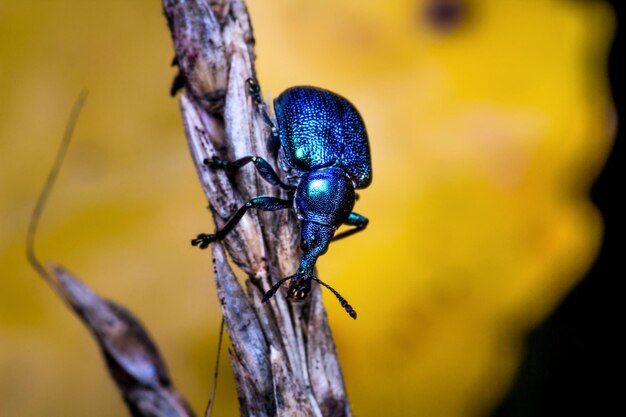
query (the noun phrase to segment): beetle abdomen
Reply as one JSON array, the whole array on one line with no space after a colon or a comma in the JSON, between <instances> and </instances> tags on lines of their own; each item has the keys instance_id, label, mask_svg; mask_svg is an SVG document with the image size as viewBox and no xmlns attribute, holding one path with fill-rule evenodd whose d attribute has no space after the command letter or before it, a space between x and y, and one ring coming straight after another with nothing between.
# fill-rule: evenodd
<instances>
[{"instance_id":1,"label":"beetle abdomen","mask_svg":"<svg viewBox=\"0 0 626 417\"><path fill-rule=\"evenodd\" d=\"M283 155L289 167L305 172L331 166L341 167L349 176L356 188L364 188L370 184L372 175L368 137L362 118L354 106L346 99L327 90L309 86L289 88L274 100L274 105Z\"/></svg>"}]
</instances>

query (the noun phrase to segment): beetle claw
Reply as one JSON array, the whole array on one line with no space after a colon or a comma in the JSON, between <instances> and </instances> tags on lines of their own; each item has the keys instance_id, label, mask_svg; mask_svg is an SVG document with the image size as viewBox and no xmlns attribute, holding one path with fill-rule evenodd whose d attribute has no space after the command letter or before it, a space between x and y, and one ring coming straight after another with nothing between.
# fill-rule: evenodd
<instances>
[{"instance_id":1,"label":"beetle claw","mask_svg":"<svg viewBox=\"0 0 626 417\"><path fill-rule=\"evenodd\" d=\"M222 168L226 166L226 161L222 160L223 159L216 157L212 157L214 158L208 158L204 159L203 163L210 168L216 169L217 168Z\"/></svg>"},{"instance_id":2,"label":"beetle claw","mask_svg":"<svg viewBox=\"0 0 626 417\"><path fill-rule=\"evenodd\" d=\"M217 240L216 235L212 235L201 233L203 234L200 234L195 238L191 240L192 247L193 246L197 246L201 249L205 249L208 248L209 244L214 241Z\"/></svg>"}]
</instances>

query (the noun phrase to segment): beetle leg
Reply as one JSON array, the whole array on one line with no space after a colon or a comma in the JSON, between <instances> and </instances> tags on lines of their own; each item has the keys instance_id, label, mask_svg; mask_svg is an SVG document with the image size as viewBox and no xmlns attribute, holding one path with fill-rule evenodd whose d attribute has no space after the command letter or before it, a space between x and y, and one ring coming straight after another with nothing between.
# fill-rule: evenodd
<instances>
[{"instance_id":1,"label":"beetle leg","mask_svg":"<svg viewBox=\"0 0 626 417\"><path fill-rule=\"evenodd\" d=\"M256 103L266 124L271 128L272 133L272 137L277 137L278 135L277 129L268 113L266 104L263 100L261 96L261 92L260 87L256 79L252 78L248 78L246 81L247 86L247 90Z\"/></svg>"},{"instance_id":2,"label":"beetle leg","mask_svg":"<svg viewBox=\"0 0 626 417\"><path fill-rule=\"evenodd\" d=\"M352 211L344 222L343 224L351 226L355 226L354 228L344 231L334 236L332 240L335 241L352 235L363 230L368 226L369 220L365 217Z\"/></svg>"},{"instance_id":3,"label":"beetle leg","mask_svg":"<svg viewBox=\"0 0 626 417\"><path fill-rule=\"evenodd\" d=\"M235 171L249 163L252 162L262 178L271 184L279 188L289 191L294 190L293 186L288 185L281 181L278 175L268 162L263 158L256 156L248 156L231 162L215 157L211 159L205 159L204 163L208 166L215 169L219 168L226 169L230 171Z\"/></svg>"},{"instance_id":4,"label":"beetle leg","mask_svg":"<svg viewBox=\"0 0 626 417\"><path fill-rule=\"evenodd\" d=\"M251 199L236 212L234 216L230 219L222 229L218 230L213 234L198 234L197 237L191 240L191 244L194 246L198 246L202 249L206 249L211 242L224 239L229 232L236 226L248 209L254 208L266 211L275 211L275 210L291 208L293 201L280 199L275 197L263 196Z\"/></svg>"}]
</instances>

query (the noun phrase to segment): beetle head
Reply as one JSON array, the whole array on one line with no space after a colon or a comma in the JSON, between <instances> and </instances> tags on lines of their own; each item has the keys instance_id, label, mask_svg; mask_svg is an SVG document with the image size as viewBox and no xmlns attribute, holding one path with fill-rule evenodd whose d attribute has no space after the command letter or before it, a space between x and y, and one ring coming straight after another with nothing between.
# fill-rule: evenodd
<instances>
[{"instance_id":1,"label":"beetle head","mask_svg":"<svg viewBox=\"0 0 626 417\"><path fill-rule=\"evenodd\" d=\"M301 273L297 273L293 275L282 279L275 284L263 295L262 300L263 303L267 302L287 280L292 280L287 293L288 297L295 300L302 300L308 295L311 289L311 281L315 281L329 290L334 294L342 306L353 319L356 319L357 313L347 301L333 288L313 275Z\"/></svg>"},{"instance_id":2,"label":"beetle head","mask_svg":"<svg viewBox=\"0 0 626 417\"><path fill-rule=\"evenodd\" d=\"M292 277L290 285L287 292L287 296L295 300L301 300L305 298L309 293L311 289L311 276L301 274L297 274Z\"/></svg>"}]
</instances>

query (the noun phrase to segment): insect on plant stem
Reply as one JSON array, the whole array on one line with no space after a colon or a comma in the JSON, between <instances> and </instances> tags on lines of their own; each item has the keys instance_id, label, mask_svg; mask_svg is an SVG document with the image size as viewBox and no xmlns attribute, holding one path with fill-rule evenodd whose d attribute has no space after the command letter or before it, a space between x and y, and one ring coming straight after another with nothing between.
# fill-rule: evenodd
<instances>
[{"instance_id":1,"label":"insect on plant stem","mask_svg":"<svg viewBox=\"0 0 626 417\"><path fill-rule=\"evenodd\" d=\"M302 256L300 265L294 274L278 281L263 296L262 301L266 302L276 294L282 284L290 281L286 296L294 300L301 300L307 297L311 290L311 283L315 281L332 292L350 317L356 319L357 313L344 297L316 276L314 270L318 257L326 253L331 242L350 236L366 229L369 219L352 211L356 201L355 189L367 188L372 180L372 169L368 137L363 119L354 105L342 96L324 89L308 86L289 87L274 100L276 123L272 120L261 97L259 84L253 79L246 79L246 89L256 103L263 118L272 131L272 139L279 142L278 163L287 176L284 181L268 161L257 155L252 155L234 160L225 160L216 155L203 161L208 168L227 170L232 173L251 163L264 180L283 191L283 198L271 196L261 196L252 198L237 210L223 227L211 234L201 233L191 240L192 245L204 250L213 242L223 240L236 226L249 209L265 211L296 210L300 222ZM348 230L336 233L340 226L350 226Z\"/></svg>"}]
</instances>

